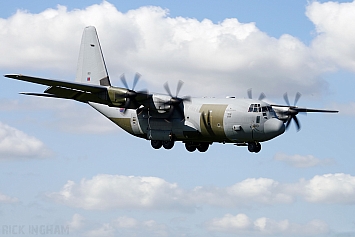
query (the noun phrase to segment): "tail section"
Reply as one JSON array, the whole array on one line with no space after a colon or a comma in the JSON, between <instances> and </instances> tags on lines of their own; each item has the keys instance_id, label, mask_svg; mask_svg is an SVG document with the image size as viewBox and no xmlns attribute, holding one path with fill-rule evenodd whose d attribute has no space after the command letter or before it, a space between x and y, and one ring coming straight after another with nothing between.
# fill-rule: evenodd
<instances>
[{"instance_id":1,"label":"tail section","mask_svg":"<svg viewBox=\"0 0 355 237\"><path fill-rule=\"evenodd\" d=\"M82 83L105 86L111 86L107 70L103 56L100 44L96 30L94 26L89 26L84 29L82 38L80 50L77 70L76 81Z\"/></svg>"}]
</instances>

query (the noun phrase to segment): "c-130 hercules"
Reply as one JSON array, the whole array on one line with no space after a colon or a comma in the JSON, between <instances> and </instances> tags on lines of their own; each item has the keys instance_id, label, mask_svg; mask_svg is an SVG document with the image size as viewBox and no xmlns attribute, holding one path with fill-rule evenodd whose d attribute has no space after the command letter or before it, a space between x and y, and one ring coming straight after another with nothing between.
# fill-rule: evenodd
<instances>
[{"instance_id":1,"label":"c-130 hercules","mask_svg":"<svg viewBox=\"0 0 355 237\"><path fill-rule=\"evenodd\" d=\"M167 83L163 85L168 95L158 94L150 94L146 91L135 91L134 89L139 79L139 73L135 76L132 89L128 86L123 74L121 78L125 88L111 86L108 74L95 27L89 26L84 29L82 38L76 78L76 82L72 82L26 76L19 74L9 74L4 77L50 86L42 93L21 93L27 95L71 99L88 104L123 129L134 136L150 140L153 148L158 149L162 147L169 149L173 148L175 142L180 141L184 143L187 151L192 152L197 150L205 153L213 142L226 143L232 143L239 146L247 146L250 152L258 153L261 149L261 142L270 140L284 133L293 119L299 131L300 125L296 115L301 112L322 112L335 113L339 111L302 108L295 106L301 94L296 95L294 106L290 105L287 94L283 95L287 105L271 105L263 101L264 93L257 100L251 98L251 91L248 91L249 99L237 99L233 97L224 99L206 98L178 97L183 82L179 81L175 95L172 94Z\"/></svg>"}]
</instances>

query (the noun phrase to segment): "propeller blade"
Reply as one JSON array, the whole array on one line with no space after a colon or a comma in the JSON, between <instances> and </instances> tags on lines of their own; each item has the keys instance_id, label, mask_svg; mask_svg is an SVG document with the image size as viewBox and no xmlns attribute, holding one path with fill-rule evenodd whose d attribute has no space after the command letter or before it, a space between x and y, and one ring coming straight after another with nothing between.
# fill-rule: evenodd
<instances>
[{"instance_id":1,"label":"propeller blade","mask_svg":"<svg viewBox=\"0 0 355 237\"><path fill-rule=\"evenodd\" d=\"M298 131L300 131L301 128L300 123L296 116L292 116L292 117L296 124L297 130Z\"/></svg>"},{"instance_id":2,"label":"propeller blade","mask_svg":"<svg viewBox=\"0 0 355 237\"><path fill-rule=\"evenodd\" d=\"M259 97L258 100L262 101L262 100L266 98L266 95L262 92Z\"/></svg>"},{"instance_id":3,"label":"propeller blade","mask_svg":"<svg viewBox=\"0 0 355 237\"><path fill-rule=\"evenodd\" d=\"M129 89L126 79L124 74L123 73L120 77L121 80L126 89Z\"/></svg>"},{"instance_id":4,"label":"propeller blade","mask_svg":"<svg viewBox=\"0 0 355 237\"><path fill-rule=\"evenodd\" d=\"M165 83L164 84L164 88L170 97L173 97L169 87L168 82L167 82Z\"/></svg>"},{"instance_id":5,"label":"propeller blade","mask_svg":"<svg viewBox=\"0 0 355 237\"><path fill-rule=\"evenodd\" d=\"M283 96L284 99L287 105L290 106L290 105L287 93L286 92Z\"/></svg>"},{"instance_id":6,"label":"propeller blade","mask_svg":"<svg viewBox=\"0 0 355 237\"><path fill-rule=\"evenodd\" d=\"M179 80L178 83L176 90L176 97L177 97L184 83L183 81Z\"/></svg>"},{"instance_id":7,"label":"propeller blade","mask_svg":"<svg viewBox=\"0 0 355 237\"><path fill-rule=\"evenodd\" d=\"M301 96L301 93L297 92L295 98L294 105L295 107L297 103Z\"/></svg>"},{"instance_id":8,"label":"propeller blade","mask_svg":"<svg viewBox=\"0 0 355 237\"><path fill-rule=\"evenodd\" d=\"M285 129L286 127L286 131L288 129L292 119L290 116L287 120L286 125Z\"/></svg>"},{"instance_id":9,"label":"propeller blade","mask_svg":"<svg viewBox=\"0 0 355 237\"><path fill-rule=\"evenodd\" d=\"M127 107L128 109L131 103L131 99L129 98L127 98L124 106L124 107L126 111Z\"/></svg>"},{"instance_id":10,"label":"propeller blade","mask_svg":"<svg viewBox=\"0 0 355 237\"><path fill-rule=\"evenodd\" d=\"M252 99L252 88L251 88L247 90L248 98L251 99ZM266 95L262 92L259 96L258 100L260 100L260 101L264 99L265 97L266 99Z\"/></svg>"},{"instance_id":11,"label":"propeller blade","mask_svg":"<svg viewBox=\"0 0 355 237\"><path fill-rule=\"evenodd\" d=\"M191 97L190 96L186 96L182 98L183 101L187 101L191 102Z\"/></svg>"},{"instance_id":12,"label":"propeller blade","mask_svg":"<svg viewBox=\"0 0 355 237\"><path fill-rule=\"evenodd\" d=\"M133 91L138 82L141 76L141 74L137 73L136 73L134 78L133 87L132 85L132 89Z\"/></svg>"},{"instance_id":13,"label":"propeller blade","mask_svg":"<svg viewBox=\"0 0 355 237\"><path fill-rule=\"evenodd\" d=\"M252 88L248 89L247 94L248 94L248 98L251 99L252 99L252 89L250 89Z\"/></svg>"}]
</instances>

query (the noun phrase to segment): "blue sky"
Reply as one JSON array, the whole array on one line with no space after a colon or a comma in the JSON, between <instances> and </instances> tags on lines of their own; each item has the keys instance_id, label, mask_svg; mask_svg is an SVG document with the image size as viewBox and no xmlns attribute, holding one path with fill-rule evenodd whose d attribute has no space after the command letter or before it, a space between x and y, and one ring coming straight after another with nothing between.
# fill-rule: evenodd
<instances>
[{"instance_id":1,"label":"blue sky","mask_svg":"<svg viewBox=\"0 0 355 237\"><path fill-rule=\"evenodd\" d=\"M69 226L70 236L355 236L354 214L355 196L355 169L353 141L355 100L353 95L355 63L355 30L351 27L354 20L355 2L301 1L178 1L105 1L12 1L0 7L0 70L2 74L19 73L74 81L82 29L89 24L96 26L113 84L120 86L119 75L125 73L128 80L138 71L143 75L136 89L147 88L151 91L163 92L163 82L175 85L180 78L185 82L181 94L196 96L217 96L235 95L242 98L247 96L246 90L252 87L255 98L261 92L265 92L268 101L283 104L282 93L288 92L291 102L297 91L303 93L298 106L341 110L339 114L320 114L298 115L303 129L297 133L294 125L282 136L265 143L260 154L251 154L244 148L231 145L213 144L207 153L188 153L180 142L171 150L152 150L149 142L131 136L86 105L70 101L21 96L18 92L42 92L46 87L1 78L0 111L0 236L15 236L7 231L9 227L24 226L27 234L29 226Z\"/></svg>"}]
</instances>

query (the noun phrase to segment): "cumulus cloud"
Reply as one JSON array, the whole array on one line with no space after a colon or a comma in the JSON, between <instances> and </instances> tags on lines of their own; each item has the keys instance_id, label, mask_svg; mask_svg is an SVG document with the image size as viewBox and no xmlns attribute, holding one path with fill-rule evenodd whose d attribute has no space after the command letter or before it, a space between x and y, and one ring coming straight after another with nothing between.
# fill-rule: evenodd
<instances>
[{"instance_id":1,"label":"cumulus cloud","mask_svg":"<svg viewBox=\"0 0 355 237\"><path fill-rule=\"evenodd\" d=\"M301 181L300 184L302 186L304 199L309 202L318 203L332 203L351 204L355 204L355 177L348 174L339 173L335 174L318 175L310 180L306 181Z\"/></svg>"},{"instance_id":2,"label":"cumulus cloud","mask_svg":"<svg viewBox=\"0 0 355 237\"><path fill-rule=\"evenodd\" d=\"M182 189L181 189L175 184L169 183L162 179L155 177L141 177L127 176L111 175L101 174L103 175L98 175L89 180L84 179L78 184L72 181L68 181L64 186L60 192L47 194L49 197L56 201L67 205L85 209L90 209L103 210L115 208L130 209L171 209L184 208L187 206L191 206L191 204L183 200L185 196Z\"/></svg>"},{"instance_id":3,"label":"cumulus cloud","mask_svg":"<svg viewBox=\"0 0 355 237\"><path fill-rule=\"evenodd\" d=\"M282 184L274 180L266 178L248 178L231 186L223 188L213 187L203 187L199 186L194 188L191 192L189 192L190 199L196 203L202 203L214 206L228 207L235 206L249 206L253 204L260 204L271 205L277 203L289 203L294 201L294 197L289 193L285 191L286 187Z\"/></svg>"},{"instance_id":4,"label":"cumulus cloud","mask_svg":"<svg viewBox=\"0 0 355 237\"><path fill-rule=\"evenodd\" d=\"M205 205L221 207L243 207L255 205L271 205L283 203L294 203L298 198L307 202L333 204L355 204L355 177L347 174L337 173L339 174L332 174L318 175L309 180L301 180L295 183L280 183L274 180L265 178L253 179L247 179L228 187L196 187L190 190L185 190L174 183L170 183L160 178L154 177L143 177L112 175L101 174L95 176L91 179L82 179L78 184L73 181L68 181L59 192L48 193L47 196L54 201L73 207L91 210L126 209L171 210L193 211L196 207Z\"/></svg>"},{"instance_id":5,"label":"cumulus cloud","mask_svg":"<svg viewBox=\"0 0 355 237\"><path fill-rule=\"evenodd\" d=\"M277 153L274 157L274 160L280 161L284 162L289 165L298 168L305 168L319 166L329 165L335 162L334 161L334 160L327 158L329 159L321 159L317 158L312 155L306 155L304 156L296 154L297 155L289 155L281 153Z\"/></svg>"},{"instance_id":6,"label":"cumulus cloud","mask_svg":"<svg viewBox=\"0 0 355 237\"><path fill-rule=\"evenodd\" d=\"M28 135L21 131L17 129L0 122L0 160L9 160L31 158L44 158L49 156L50 152L41 141L34 137Z\"/></svg>"},{"instance_id":7,"label":"cumulus cloud","mask_svg":"<svg viewBox=\"0 0 355 237\"><path fill-rule=\"evenodd\" d=\"M221 218L215 218L205 223L205 227L210 231L215 232L224 232L236 234L245 234L268 235L275 235L290 234L298 236L313 236L317 235L326 234L329 232L329 228L327 224L320 220L313 220L305 224L293 223L286 219L279 221L264 217L258 218L253 221L253 220L244 214L230 215L232 214L227 214Z\"/></svg>"},{"instance_id":8,"label":"cumulus cloud","mask_svg":"<svg viewBox=\"0 0 355 237\"><path fill-rule=\"evenodd\" d=\"M353 14L355 10L355 1L343 3L333 2L320 3L315 1L307 6L306 15L312 21L315 26L316 36L312 43L312 47L319 61L335 67L340 67L355 72L355 30L351 23L355 21L355 15Z\"/></svg>"},{"instance_id":9,"label":"cumulus cloud","mask_svg":"<svg viewBox=\"0 0 355 237\"><path fill-rule=\"evenodd\" d=\"M280 91L301 91L305 93L319 93L327 85L321 78L322 73L341 66L348 67L352 64L353 56L342 57L342 62L333 63L347 50L347 44L351 48L355 41L351 33L346 36L347 41L341 44L343 48L333 47L340 56L324 52L329 49L328 45L338 41L323 40L324 36L334 36L342 39L346 20L352 19L347 10L345 15L342 11L334 11L334 18L338 20L334 23L335 27L327 27L330 23L322 16L327 14L326 4L312 3L307 9L307 16L314 22L318 33L311 47L306 45L293 36L285 34L278 38L271 37L257 28L254 23L241 23L235 18L227 19L216 24L207 19L200 21L191 18L179 17L170 18L168 10L157 7L143 7L122 13L106 0L100 4L96 4L83 9L68 11L63 5L55 9L49 9L37 14L21 11L6 19L0 19L0 44L7 47L0 47L0 54L9 56L0 61L0 68L19 70L41 70L55 72L60 76L65 75L73 78L75 74L77 54L83 28L88 25L96 25L111 76L115 83L119 83L117 79L124 72L132 74L139 70L150 89L161 92L163 82L184 79L186 83L183 93L193 94L197 96L206 95L245 94L246 89L252 87L262 90L270 96L280 96ZM343 7L339 3L330 8ZM203 88L199 85L210 85ZM196 94L196 86L199 90Z\"/></svg>"}]
</instances>

